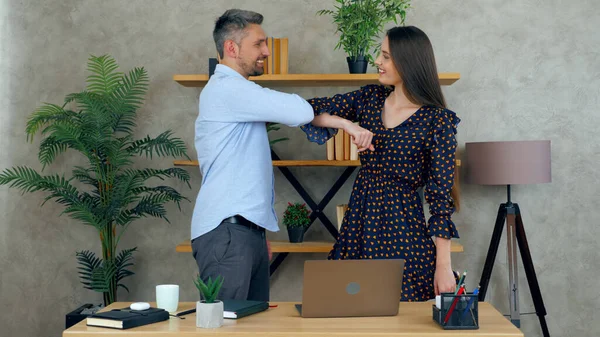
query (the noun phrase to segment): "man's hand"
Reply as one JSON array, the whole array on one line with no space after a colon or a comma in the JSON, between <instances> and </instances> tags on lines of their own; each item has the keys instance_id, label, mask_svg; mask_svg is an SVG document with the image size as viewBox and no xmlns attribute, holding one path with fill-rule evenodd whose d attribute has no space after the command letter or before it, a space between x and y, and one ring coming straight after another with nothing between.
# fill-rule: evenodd
<instances>
[{"instance_id":1,"label":"man's hand","mask_svg":"<svg viewBox=\"0 0 600 337\"><path fill-rule=\"evenodd\" d=\"M357 145L359 153L368 149L374 152L374 146L371 144L373 136L373 133L363 128L358 125L348 121L344 127L344 131L350 134L353 143Z\"/></svg>"},{"instance_id":2,"label":"man's hand","mask_svg":"<svg viewBox=\"0 0 600 337\"><path fill-rule=\"evenodd\" d=\"M271 249L270 242L269 240L266 240L266 242L268 253L268 257L270 261L272 258L272 253Z\"/></svg>"}]
</instances>

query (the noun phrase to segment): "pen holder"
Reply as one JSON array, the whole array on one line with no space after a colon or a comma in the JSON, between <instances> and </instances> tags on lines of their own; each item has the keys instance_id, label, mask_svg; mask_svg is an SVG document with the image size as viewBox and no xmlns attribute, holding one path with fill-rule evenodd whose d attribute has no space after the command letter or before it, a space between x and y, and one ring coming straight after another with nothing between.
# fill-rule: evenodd
<instances>
[{"instance_id":1,"label":"pen holder","mask_svg":"<svg viewBox=\"0 0 600 337\"><path fill-rule=\"evenodd\" d=\"M478 294L469 293L460 295L454 295L454 293L442 293L440 307L439 309L433 304L433 320L437 322L442 328L448 330L479 329L478 312ZM454 308L452 303L456 303Z\"/></svg>"}]
</instances>

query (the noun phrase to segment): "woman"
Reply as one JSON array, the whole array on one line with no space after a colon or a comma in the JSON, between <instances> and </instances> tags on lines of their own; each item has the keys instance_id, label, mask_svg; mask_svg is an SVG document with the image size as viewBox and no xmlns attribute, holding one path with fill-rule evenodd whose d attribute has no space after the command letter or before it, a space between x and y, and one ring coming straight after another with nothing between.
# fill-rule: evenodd
<instances>
[{"instance_id":1,"label":"woman","mask_svg":"<svg viewBox=\"0 0 600 337\"><path fill-rule=\"evenodd\" d=\"M302 127L310 141L323 144L341 128L349 133L359 149L361 164L337 241L329 254L328 259L359 259L402 258L406 261L403 282L402 301L425 301L442 292L455 291L456 281L450 259L450 238L458 238L458 233L450 217L458 205L453 182L456 144L456 127L460 120L453 112L447 109L440 86L432 47L426 34L415 27L395 27L388 31L381 47L381 54L376 60L381 85L370 85L349 93L336 95L330 98L316 98L309 100L316 114L312 122ZM417 190L424 186L425 199L429 203L431 216L427 224L421 200Z\"/></svg>"}]
</instances>

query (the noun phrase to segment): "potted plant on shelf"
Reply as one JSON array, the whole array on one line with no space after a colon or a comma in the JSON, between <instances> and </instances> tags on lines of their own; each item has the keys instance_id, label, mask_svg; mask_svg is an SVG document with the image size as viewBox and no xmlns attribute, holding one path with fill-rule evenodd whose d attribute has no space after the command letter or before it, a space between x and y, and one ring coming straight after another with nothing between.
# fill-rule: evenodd
<instances>
[{"instance_id":1,"label":"potted plant on shelf","mask_svg":"<svg viewBox=\"0 0 600 337\"><path fill-rule=\"evenodd\" d=\"M203 328L216 328L221 327L223 323L224 311L223 302L216 299L221 288L224 280L222 276L218 276L214 281L209 277L206 283L201 279L200 275L198 275L194 282L199 292L200 297L200 301L197 301L196 306L196 326Z\"/></svg>"},{"instance_id":2,"label":"potted plant on shelf","mask_svg":"<svg viewBox=\"0 0 600 337\"><path fill-rule=\"evenodd\" d=\"M102 293L105 306L116 301L118 287L130 291L121 281L134 274L130 269L136 247L121 250L117 250L121 238L132 222L143 217L156 217L168 221L164 204L172 201L179 206L181 200L189 200L170 186L149 186L148 182L153 178L176 178L190 186L188 172L178 168L155 169L134 167L134 159L139 156L168 156L188 158L185 145L181 139L173 137L171 131L166 131L154 138L134 139L134 129L136 125L136 112L142 105L148 86L148 76L145 68L135 68L126 74L117 71L118 65L112 57L105 55L99 57L91 56L88 61L88 70L91 74L87 79L87 87L84 91L67 95L62 105L46 103L37 108L28 120L26 127L27 139L31 140L40 131L44 138L41 142L38 156L43 169L55 161L58 156L68 150L73 150L82 155L83 160L72 168L72 177L67 178L62 174L43 175L34 169L22 166L6 169L0 173L0 184L18 188L24 192L42 191L49 193L44 202L53 199L65 208L63 213L94 229L94 238L100 238L101 257L86 249L76 253L81 281L85 288ZM77 323L67 318L67 325ZM86 304L78 309L90 308ZM80 320L86 317L80 314Z\"/></svg>"},{"instance_id":3,"label":"potted plant on shelf","mask_svg":"<svg viewBox=\"0 0 600 337\"><path fill-rule=\"evenodd\" d=\"M275 123L269 122L267 123L266 124L267 132L276 131L280 130L279 123ZM271 146L279 142L289 140L289 138L287 137L280 137L282 138L277 138L269 141L269 145Z\"/></svg>"},{"instance_id":4,"label":"potted plant on shelf","mask_svg":"<svg viewBox=\"0 0 600 337\"><path fill-rule=\"evenodd\" d=\"M310 210L307 209L306 204L295 203L293 204L288 202L288 205L285 212L284 211L283 223L287 228L288 233L289 241L293 243L298 243L303 242L304 234L310 223Z\"/></svg>"},{"instance_id":5,"label":"potted plant on shelf","mask_svg":"<svg viewBox=\"0 0 600 337\"><path fill-rule=\"evenodd\" d=\"M321 10L316 13L319 15L331 15L333 22L336 26L336 33L339 33L339 41L334 49L344 48L343 49L347 55L347 60L350 73L366 73L368 63L374 65L374 59L373 54L376 55L379 49L379 44L375 41L383 31L385 24L392 21L397 24L404 24L406 12L410 7L410 0L336 0L335 10Z\"/></svg>"}]
</instances>

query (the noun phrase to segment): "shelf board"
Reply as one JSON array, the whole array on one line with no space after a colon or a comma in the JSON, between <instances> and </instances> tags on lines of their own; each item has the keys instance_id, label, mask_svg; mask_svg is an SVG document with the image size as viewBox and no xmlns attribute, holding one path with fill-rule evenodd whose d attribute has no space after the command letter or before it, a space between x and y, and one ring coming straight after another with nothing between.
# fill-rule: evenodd
<instances>
[{"instance_id":1,"label":"shelf board","mask_svg":"<svg viewBox=\"0 0 600 337\"><path fill-rule=\"evenodd\" d=\"M361 166L360 160L339 160L341 161L333 160L273 160L272 162L274 167L282 167L305 166L341 166L345 167L354 166ZM192 161L186 160L178 160L173 162L175 166L200 166L197 160ZM456 165L460 167L462 162L458 159L456 159Z\"/></svg>"},{"instance_id":2,"label":"shelf board","mask_svg":"<svg viewBox=\"0 0 600 337\"><path fill-rule=\"evenodd\" d=\"M375 73L367 74L274 74L251 77L249 79L263 86L276 87L291 87L324 86L361 86L369 84L379 84L379 75ZM209 76L205 74L181 74L179 75L174 75L173 79L180 84L186 87L202 87L208 82ZM450 85L460 79L460 73L439 73L440 85Z\"/></svg>"},{"instance_id":3,"label":"shelf board","mask_svg":"<svg viewBox=\"0 0 600 337\"><path fill-rule=\"evenodd\" d=\"M360 160L346 160L342 161L330 160L272 160L273 166L280 167L305 166L360 166ZM178 160L179 161L174 161L174 165L179 166L197 166L199 165L198 161Z\"/></svg>"},{"instance_id":4,"label":"shelf board","mask_svg":"<svg viewBox=\"0 0 600 337\"><path fill-rule=\"evenodd\" d=\"M272 253L329 253L333 246L334 242L325 242L313 241L298 243L292 243L285 241L270 241ZM192 250L190 241L185 241L176 246L176 251L182 253L191 253ZM454 253L464 252L464 247L459 243L454 240L451 240L451 252Z\"/></svg>"}]
</instances>

